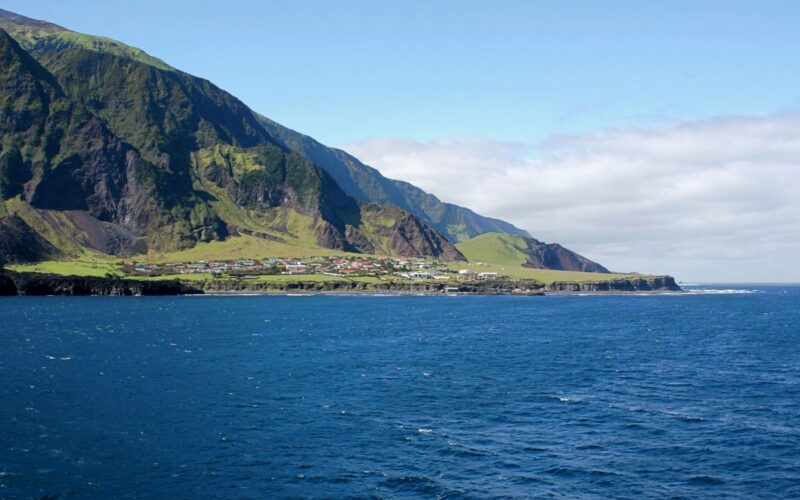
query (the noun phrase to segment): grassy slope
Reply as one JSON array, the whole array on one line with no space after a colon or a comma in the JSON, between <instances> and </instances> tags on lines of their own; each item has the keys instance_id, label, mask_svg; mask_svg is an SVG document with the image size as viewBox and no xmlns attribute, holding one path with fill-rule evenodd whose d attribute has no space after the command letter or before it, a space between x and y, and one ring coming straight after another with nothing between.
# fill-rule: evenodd
<instances>
[{"instance_id":1,"label":"grassy slope","mask_svg":"<svg viewBox=\"0 0 800 500\"><path fill-rule=\"evenodd\" d=\"M173 71L174 69L163 61L146 53L142 50L106 37L87 35L71 31L54 24L43 22L35 22L30 24L22 18L18 19L10 18L0 18L0 27L13 36L24 49L29 50L38 44L49 45L56 47L71 45L99 52L109 53L151 65L160 69Z\"/></svg>"},{"instance_id":2,"label":"grassy slope","mask_svg":"<svg viewBox=\"0 0 800 500\"><path fill-rule=\"evenodd\" d=\"M455 271L466 269L473 271L477 273L484 272L494 272L514 278L534 280L544 283L563 282L603 282L633 277L629 274L601 273L594 273L537 269L525 268L520 266L488 263L481 262L465 264L461 263L448 264L449 268Z\"/></svg>"},{"instance_id":3,"label":"grassy slope","mask_svg":"<svg viewBox=\"0 0 800 500\"><path fill-rule=\"evenodd\" d=\"M630 274L613 274L533 269L521 267L527 260L524 250L525 242L521 237L508 234L487 233L456 245L459 250L467 257L469 264L453 264L448 267L455 270L467 269L477 272L495 272L515 278L526 279L532 279L546 283L559 282L601 282L632 277Z\"/></svg>"},{"instance_id":4,"label":"grassy slope","mask_svg":"<svg viewBox=\"0 0 800 500\"><path fill-rule=\"evenodd\" d=\"M232 237L224 241L215 241L208 243L199 243L193 248L181 251L159 254L153 254L146 257L151 262L180 262L247 259L261 259L271 257L303 257L337 255L347 255L346 253L310 245L303 244L298 241L284 243L266 240L251 236Z\"/></svg>"},{"instance_id":5,"label":"grassy slope","mask_svg":"<svg viewBox=\"0 0 800 500\"><path fill-rule=\"evenodd\" d=\"M477 272L495 272L517 279L535 280L547 284L555 282L600 282L628 278L631 274L609 274L533 269L521 267L526 258L517 247L519 238L512 235L482 235L457 246L466 255L470 263L452 263L447 266L454 271L467 269ZM282 243L249 236L241 236L222 241L202 243L188 250L144 256L139 258L161 263L221 260L233 260L241 258L260 259L271 257L305 257L335 255L357 255L318 247L301 238ZM73 261L53 261L30 265L9 266L12 270L69 275L102 276L120 272L119 259L93 254L85 254ZM322 275L292 276L279 275L245 278L271 282L332 281L365 280L369 282L379 282L379 278L347 278ZM166 276L141 279L178 279L192 281L206 281L213 278L203 274Z\"/></svg>"},{"instance_id":6,"label":"grassy slope","mask_svg":"<svg viewBox=\"0 0 800 500\"><path fill-rule=\"evenodd\" d=\"M521 266L528 260L523 250L525 249L525 242L521 237L508 234L492 233L487 233L457 244L457 247L471 263L483 262L511 266Z\"/></svg>"},{"instance_id":7,"label":"grassy slope","mask_svg":"<svg viewBox=\"0 0 800 500\"><path fill-rule=\"evenodd\" d=\"M103 277L109 274L116 275L122 273L117 261L110 259L106 259L90 254L88 254L74 260L66 261L49 261L27 265L13 265L7 266L8 269L20 272L31 272L53 274L69 276L80 276Z\"/></svg>"}]
</instances>

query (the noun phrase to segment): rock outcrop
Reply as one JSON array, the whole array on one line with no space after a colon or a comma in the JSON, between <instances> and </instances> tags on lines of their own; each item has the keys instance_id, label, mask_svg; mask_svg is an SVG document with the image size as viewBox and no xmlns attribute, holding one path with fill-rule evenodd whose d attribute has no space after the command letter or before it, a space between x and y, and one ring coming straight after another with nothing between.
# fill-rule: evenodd
<instances>
[{"instance_id":1,"label":"rock outcrop","mask_svg":"<svg viewBox=\"0 0 800 500\"><path fill-rule=\"evenodd\" d=\"M182 282L174 280L136 280L115 278L63 276L48 274L0 271L0 296L23 295L54 295L69 296L92 295L122 296L143 295L186 295L208 293L360 293L435 294L453 293L483 295L540 295L544 293L596 293L681 291L674 279L668 276L646 276L592 283L563 282L546 285L533 281L491 280L465 283L393 282L368 283L356 281L287 281L257 282L241 279L216 279L200 284Z\"/></svg>"},{"instance_id":2,"label":"rock outcrop","mask_svg":"<svg viewBox=\"0 0 800 500\"><path fill-rule=\"evenodd\" d=\"M109 296L138 296L183 295L202 294L203 290L195 286L174 280L150 281L96 277L65 276L39 273L21 273L10 271L0 271L0 295L54 296L88 296L92 295Z\"/></svg>"},{"instance_id":3,"label":"rock outcrop","mask_svg":"<svg viewBox=\"0 0 800 500\"><path fill-rule=\"evenodd\" d=\"M556 243L546 244L532 238L522 237L527 247L526 252L528 259L522 266L526 267L540 269L549 269L571 271L605 273L610 271L603 266Z\"/></svg>"},{"instance_id":4,"label":"rock outcrop","mask_svg":"<svg viewBox=\"0 0 800 500\"><path fill-rule=\"evenodd\" d=\"M36 232L20 217L15 214L11 214L0 218L0 261L11 264L35 262L55 258L59 256L58 250Z\"/></svg>"},{"instance_id":5,"label":"rock outcrop","mask_svg":"<svg viewBox=\"0 0 800 500\"><path fill-rule=\"evenodd\" d=\"M414 216L398 209L396 231L412 234L391 234L396 245L380 245L364 220L361 202L346 194L329 173L304 156L275 141L247 105L207 81L173 69L132 50L101 43L90 48L66 38L55 44L52 37L67 31L52 24L42 31L41 24L0 10L0 27L13 31L19 41L0 28L0 128L0 202L16 197L34 213L55 212L68 216L48 218L50 233L74 235L64 249L87 248L112 255L127 256L153 250L166 252L188 248L198 243L228 239L239 226L261 233L288 232L275 212L286 214L291 221L303 220L304 227L293 226L302 244L357 253L393 251L400 256L456 255L444 237ZM311 232L317 241L302 238Z\"/></svg>"},{"instance_id":6,"label":"rock outcrop","mask_svg":"<svg viewBox=\"0 0 800 500\"><path fill-rule=\"evenodd\" d=\"M622 279L618 279L601 282L558 282L550 284L543 289L548 292L631 292L654 291L681 291L680 287L671 276L645 276Z\"/></svg>"}]
</instances>

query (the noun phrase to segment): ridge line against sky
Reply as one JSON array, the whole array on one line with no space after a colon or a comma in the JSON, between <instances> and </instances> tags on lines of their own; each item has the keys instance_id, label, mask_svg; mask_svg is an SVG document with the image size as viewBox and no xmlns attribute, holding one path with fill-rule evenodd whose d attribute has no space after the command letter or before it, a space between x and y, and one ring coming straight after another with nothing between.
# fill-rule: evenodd
<instances>
[{"instance_id":1,"label":"ridge line against sky","mask_svg":"<svg viewBox=\"0 0 800 500\"><path fill-rule=\"evenodd\" d=\"M800 126L800 74L791 63L800 49L799 2L679 1L660 4L628 1L584 2L478 1L406 2L249 2L173 1L98 1L1 1L0 7L86 33L111 37L142 49L180 69L208 79L237 96L256 111L327 144L340 146L392 177L416 183L446 201L460 203L483 214L504 218L546 241L558 241L615 270L668 273L689 281L800 281L795 259L800 252L800 175L798 169Z\"/></svg>"},{"instance_id":2,"label":"ridge line against sky","mask_svg":"<svg viewBox=\"0 0 800 500\"><path fill-rule=\"evenodd\" d=\"M604 2L507 0L499 3L458 0L393 2L372 0L281 2L228 1L223 6L212 0L139 1L101 0L4 0L0 7L80 32L111 37L140 48L178 68L216 83L262 114L333 146L376 137L406 137L421 140L470 135L507 141L536 142L553 135L590 132L602 128L649 124L722 115L764 113L800 107L800 74L790 64L800 49L796 19L800 18L800 2L676 1L662 4L614 0Z\"/></svg>"}]
</instances>

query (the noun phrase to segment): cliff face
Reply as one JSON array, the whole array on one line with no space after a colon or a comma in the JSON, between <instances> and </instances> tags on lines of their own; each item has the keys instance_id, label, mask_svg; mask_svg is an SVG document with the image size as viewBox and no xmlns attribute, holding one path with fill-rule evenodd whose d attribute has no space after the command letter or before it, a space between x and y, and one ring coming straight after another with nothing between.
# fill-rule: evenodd
<instances>
[{"instance_id":1,"label":"cliff face","mask_svg":"<svg viewBox=\"0 0 800 500\"><path fill-rule=\"evenodd\" d=\"M273 138L286 147L307 157L327 171L345 191L349 195L359 201L392 205L406 210L443 234L453 243L461 242L484 233L499 232L523 236L529 236L527 232L501 220L480 215L464 207L442 202L435 196L409 183L384 177L379 171L363 163L345 151L325 146L314 139L283 126L263 116L259 116L260 121Z\"/></svg>"},{"instance_id":2,"label":"cliff face","mask_svg":"<svg viewBox=\"0 0 800 500\"><path fill-rule=\"evenodd\" d=\"M145 234L165 223L163 204L155 187L163 173L142 158L133 148L119 140L103 121L69 98L54 77L4 32L0 30L0 130L0 198L9 199L18 196L36 210L80 211L99 221L111 223L138 234Z\"/></svg>"},{"instance_id":3,"label":"cliff face","mask_svg":"<svg viewBox=\"0 0 800 500\"><path fill-rule=\"evenodd\" d=\"M178 71L130 47L72 33L57 26L31 20L0 10L0 26L12 30L18 41L0 29L0 203L12 199L30 209L19 213L24 218L57 211L66 217L45 217L51 233L70 234L70 248L86 247L106 253L125 256L143 252L180 250L204 242L227 239L241 229L267 234L290 233L282 221L296 214L305 218L300 232L317 237L312 242L300 237L303 244L348 251L369 253L384 249L364 224L361 203L346 194L328 173L307 158L274 141L251 110L239 100L205 80ZM403 211L395 225L397 237L409 244L392 246L404 256L436 256L429 251L441 247L440 255L460 255L436 230L425 230L427 245L415 246L416 240L398 233L417 231L422 222Z\"/></svg>"},{"instance_id":4,"label":"cliff face","mask_svg":"<svg viewBox=\"0 0 800 500\"><path fill-rule=\"evenodd\" d=\"M18 290L14 281L1 270L0 271L0 296L14 296L18 295Z\"/></svg>"},{"instance_id":5,"label":"cliff face","mask_svg":"<svg viewBox=\"0 0 800 500\"><path fill-rule=\"evenodd\" d=\"M12 264L37 262L59 257L59 251L37 233L21 218L14 214L0 217L0 263L8 263Z\"/></svg>"},{"instance_id":6,"label":"cliff face","mask_svg":"<svg viewBox=\"0 0 800 500\"><path fill-rule=\"evenodd\" d=\"M92 295L109 296L184 295L199 294L203 293L202 289L176 281L147 281L106 278L64 276L34 273L18 273L10 271L0 271L0 295L57 296L88 296Z\"/></svg>"},{"instance_id":7,"label":"cliff face","mask_svg":"<svg viewBox=\"0 0 800 500\"><path fill-rule=\"evenodd\" d=\"M557 282L544 287L547 292L629 292L652 291L681 291L680 287L675 281L673 277L667 276L649 276L638 278L631 278L620 280L613 280L605 282L582 283L574 282Z\"/></svg>"},{"instance_id":8,"label":"cliff face","mask_svg":"<svg viewBox=\"0 0 800 500\"><path fill-rule=\"evenodd\" d=\"M603 266L584 257L556 243L546 244L532 238L522 238L526 247L525 251L527 259L523 266L530 268L585 272L606 273L610 271Z\"/></svg>"},{"instance_id":9,"label":"cliff face","mask_svg":"<svg viewBox=\"0 0 800 500\"><path fill-rule=\"evenodd\" d=\"M56 295L68 296L91 295L116 296L147 295L184 295L208 293L288 293L297 292L320 293L338 292L361 293L412 293L435 294L451 293L493 295L539 295L543 293L591 293L681 291L673 278L668 276L656 276L592 283L554 283L546 286L535 282L519 282L499 280L459 284L441 283L397 283L387 282L374 284L352 281L310 282L296 281L255 282L243 280L214 280L201 284L189 284L177 281L148 281L108 278L62 276L34 273L20 273L0 270L0 296L29 295L33 296Z\"/></svg>"}]
</instances>

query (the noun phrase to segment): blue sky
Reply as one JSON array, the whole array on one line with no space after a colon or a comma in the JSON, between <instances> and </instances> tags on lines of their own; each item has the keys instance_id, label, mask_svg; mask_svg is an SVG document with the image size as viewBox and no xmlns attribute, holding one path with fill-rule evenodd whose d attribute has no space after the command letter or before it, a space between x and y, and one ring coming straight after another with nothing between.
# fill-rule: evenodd
<instances>
[{"instance_id":1,"label":"blue sky","mask_svg":"<svg viewBox=\"0 0 800 500\"><path fill-rule=\"evenodd\" d=\"M342 147L389 176L409 181L442 198L517 224L541 240L559 242L615 270L672 274L685 281L800 281L800 109L800 1L532 1L380 1L374 0L342 1L72 0L0 0L1 7L87 33L108 36L141 48L183 70L211 80L263 114L330 145Z\"/></svg>"},{"instance_id":2,"label":"blue sky","mask_svg":"<svg viewBox=\"0 0 800 500\"><path fill-rule=\"evenodd\" d=\"M210 79L268 116L330 144L340 145L375 137L399 137L429 140L444 136L478 136L511 141L534 142L555 134L584 132L603 128L737 114L763 113L795 108L800 104L800 73L796 67L800 46L800 2L677 1L663 2L617 1L305 1L220 1L5 0L2 7L36 18L43 18L81 32L105 35L142 48L183 70Z\"/></svg>"}]
</instances>

